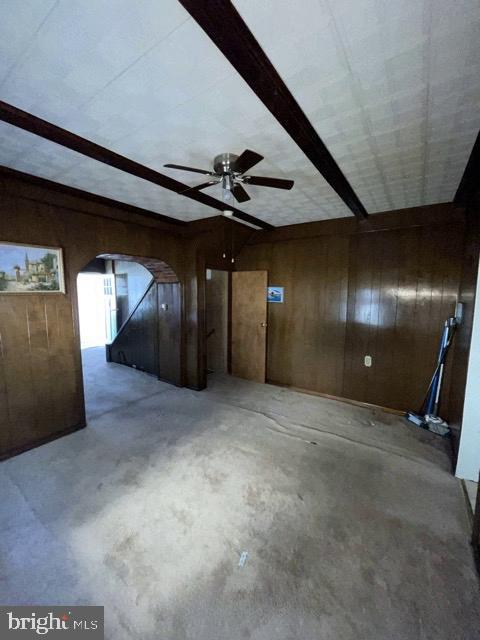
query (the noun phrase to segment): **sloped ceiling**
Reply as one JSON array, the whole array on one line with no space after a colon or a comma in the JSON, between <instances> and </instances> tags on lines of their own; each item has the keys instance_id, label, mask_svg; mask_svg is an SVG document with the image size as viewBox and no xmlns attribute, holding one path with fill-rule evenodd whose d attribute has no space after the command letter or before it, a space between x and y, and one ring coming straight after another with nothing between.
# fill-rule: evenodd
<instances>
[{"instance_id":1,"label":"sloped ceiling","mask_svg":"<svg viewBox=\"0 0 480 640\"><path fill-rule=\"evenodd\" d=\"M0 99L190 185L203 181L193 174L162 168L168 162L209 169L214 155L226 151L237 153L248 147L266 156L252 173L296 180L291 192L248 186L252 199L238 208L272 224L281 225L352 215L346 206L177 0L21 0L4 0L0 5ZM399 3L364 0L346 1L235 0L235 5L370 212L452 200L480 124L478 105L480 84L478 47L479 3L423 2L418 0ZM216 210L92 160L5 123L0 123L0 164L188 221L218 214ZM205 192L220 199L218 186Z\"/></svg>"}]
</instances>

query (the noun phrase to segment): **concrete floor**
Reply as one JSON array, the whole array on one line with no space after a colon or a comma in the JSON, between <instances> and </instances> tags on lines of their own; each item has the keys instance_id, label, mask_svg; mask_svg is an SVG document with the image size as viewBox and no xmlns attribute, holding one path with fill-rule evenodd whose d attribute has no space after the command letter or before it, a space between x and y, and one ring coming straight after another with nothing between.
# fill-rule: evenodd
<instances>
[{"instance_id":1,"label":"concrete floor","mask_svg":"<svg viewBox=\"0 0 480 640\"><path fill-rule=\"evenodd\" d=\"M200 393L169 386L130 368L103 363L103 349L84 352L89 419L89 428L0 464L1 548L0 602L12 604L104 604L108 639L158 640L415 640L470 640L480 637L478 584L469 544L465 503L460 483L451 476L443 441L391 415L273 387L230 378L211 378L209 389ZM244 567L238 566L241 552L249 552Z\"/></svg>"}]
</instances>

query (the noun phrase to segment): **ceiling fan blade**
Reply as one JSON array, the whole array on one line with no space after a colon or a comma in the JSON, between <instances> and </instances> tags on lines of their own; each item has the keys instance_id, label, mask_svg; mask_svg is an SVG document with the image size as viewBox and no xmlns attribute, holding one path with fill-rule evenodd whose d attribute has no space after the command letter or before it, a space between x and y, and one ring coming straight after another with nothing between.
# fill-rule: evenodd
<instances>
[{"instance_id":1,"label":"ceiling fan blade","mask_svg":"<svg viewBox=\"0 0 480 640\"><path fill-rule=\"evenodd\" d=\"M294 184L294 180L289 180L281 179L259 176L243 176L243 180L246 184L250 184L258 186L263 186L288 190L292 188Z\"/></svg>"},{"instance_id":2,"label":"ceiling fan blade","mask_svg":"<svg viewBox=\"0 0 480 640\"><path fill-rule=\"evenodd\" d=\"M244 173L265 158L252 150L246 149L237 159L233 167L233 171L240 173Z\"/></svg>"},{"instance_id":3,"label":"ceiling fan blade","mask_svg":"<svg viewBox=\"0 0 480 640\"><path fill-rule=\"evenodd\" d=\"M199 169L180 165L172 164L164 164L163 166L168 168L172 168L187 171L194 172L206 175L217 175L213 172Z\"/></svg>"},{"instance_id":4,"label":"ceiling fan blade","mask_svg":"<svg viewBox=\"0 0 480 640\"><path fill-rule=\"evenodd\" d=\"M248 194L244 188L238 183L236 183L233 188L232 192L236 200L240 203L246 202L246 201L250 200L250 198Z\"/></svg>"},{"instance_id":5,"label":"ceiling fan blade","mask_svg":"<svg viewBox=\"0 0 480 640\"><path fill-rule=\"evenodd\" d=\"M219 180L213 180L206 182L189 188L179 192L181 194L192 191L197 191L213 185L219 183Z\"/></svg>"}]
</instances>

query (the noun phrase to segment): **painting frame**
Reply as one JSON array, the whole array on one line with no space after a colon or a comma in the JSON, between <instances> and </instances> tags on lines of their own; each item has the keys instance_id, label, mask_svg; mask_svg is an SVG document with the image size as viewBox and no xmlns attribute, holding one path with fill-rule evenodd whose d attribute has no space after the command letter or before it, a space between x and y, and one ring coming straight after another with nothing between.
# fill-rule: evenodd
<instances>
[{"instance_id":1,"label":"painting frame","mask_svg":"<svg viewBox=\"0 0 480 640\"><path fill-rule=\"evenodd\" d=\"M30 244L0 240L0 295L24 295L65 294L65 276L63 247Z\"/></svg>"}]
</instances>

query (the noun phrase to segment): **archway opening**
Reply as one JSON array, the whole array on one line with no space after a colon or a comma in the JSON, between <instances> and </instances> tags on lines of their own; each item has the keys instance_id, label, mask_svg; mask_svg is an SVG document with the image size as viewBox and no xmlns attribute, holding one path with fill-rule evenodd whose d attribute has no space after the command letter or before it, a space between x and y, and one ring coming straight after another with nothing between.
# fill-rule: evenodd
<instances>
[{"instance_id":1,"label":"archway opening","mask_svg":"<svg viewBox=\"0 0 480 640\"><path fill-rule=\"evenodd\" d=\"M159 380L182 387L181 336L182 299L180 282L174 270L166 263L158 259L113 253L99 255L82 269L77 276L77 292L82 366L87 421L93 416L155 391Z\"/></svg>"}]
</instances>

